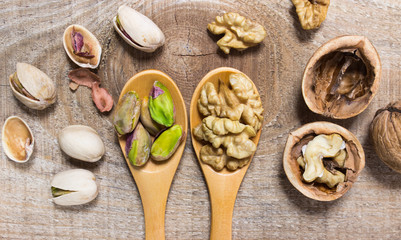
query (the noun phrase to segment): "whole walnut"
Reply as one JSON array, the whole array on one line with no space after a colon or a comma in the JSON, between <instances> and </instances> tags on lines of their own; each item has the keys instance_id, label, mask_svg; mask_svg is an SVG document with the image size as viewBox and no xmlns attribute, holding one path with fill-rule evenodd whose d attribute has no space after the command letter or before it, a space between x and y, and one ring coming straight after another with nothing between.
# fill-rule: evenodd
<instances>
[{"instance_id":1,"label":"whole walnut","mask_svg":"<svg viewBox=\"0 0 401 240\"><path fill-rule=\"evenodd\" d=\"M371 131L371 135L374 145L375 150L380 159L387 165L394 170L401 173L401 100L391 103L386 107L377 111L375 116L372 122L370 127Z\"/></svg>"}]
</instances>

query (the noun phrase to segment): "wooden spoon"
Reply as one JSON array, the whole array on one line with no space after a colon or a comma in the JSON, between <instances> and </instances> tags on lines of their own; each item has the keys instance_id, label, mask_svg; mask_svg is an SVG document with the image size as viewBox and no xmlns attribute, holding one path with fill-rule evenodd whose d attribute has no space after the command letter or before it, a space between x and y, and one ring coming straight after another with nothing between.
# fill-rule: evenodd
<instances>
[{"instance_id":1,"label":"wooden spoon","mask_svg":"<svg viewBox=\"0 0 401 240\"><path fill-rule=\"evenodd\" d=\"M186 138L186 134L184 134L181 144L173 155L167 161L159 162L150 159L143 167L133 167L125 155L125 150L126 140L124 136L119 138L120 146L125 157L125 159L135 181L141 196L144 211L146 239L165 239L164 228L165 211L166 203L170 187L185 147ZM141 99L146 96L148 96L153 84L156 80L165 85L169 90L175 106L176 115L175 122L183 127L183 131L187 133L188 129L186 107L180 91L175 83L169 76L162 72L157 70L145 70L133 76L125 85L120 95L119 102L125 93L132 90L136 91Z\"/></svg>"},{"instance_id":2,"label":"wooden spoon","mask_svg":"<svg viewBox=\"0 0 401 240\"><path fill-rule=\"evenodd\" d=\"M210 240L220 239L231 239L232 225L232 217L236 196L242 181L251 161L249 161L247 165L235 171L230 171L225 168L220 171L216 171L210 166L202 162L199 155L201 148L204 144L195 139L193 134L191 134L192 142L195 151L200 165L206 180L208 186L211 204L212 214L212 218ZM210 71L201 81L196 88L191 101L190 110L190 125L192 129L201 124L202 118L198 110L197 105L201 90L203 86L206 82L212 82L217 89L219 79L228 85L229 81L229 75L233 73L241 73L240 71L232 68L222 67ZM252 140L257 144L260 138L261 130L259 130L256 136ZM253 83L253 88L257 91L256 87ZM252 160L253 155L249 158Z\"/></svg>"}]
</instances>

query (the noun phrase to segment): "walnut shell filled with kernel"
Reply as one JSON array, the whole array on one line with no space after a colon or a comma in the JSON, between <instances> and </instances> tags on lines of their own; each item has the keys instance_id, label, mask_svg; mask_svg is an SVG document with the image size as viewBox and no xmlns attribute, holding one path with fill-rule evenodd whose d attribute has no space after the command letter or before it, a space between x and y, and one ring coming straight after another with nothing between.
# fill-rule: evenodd
<instances>
[{"instance_id":1,"label":"walnut shell filled with kernel","mask_svg":"<svg viewBox=\"0 0 401 240\"><path fill-rule=\"evenodd\" d=\"M337 119L346 119L357 115L367 108L369 104L378 90L381 73L381 64L379 56L376 50L369 40L363 36L342 36L333 39L323 45L313 54L306 67L303 75L302 88L303 97L309 109L314 112L325 116Z\"/></svg>"},{"instance_id":2,"label":"walnut shell filled with kernel","mask_svg":"<svg viewBox=\"0 0 401 240\"><path fill-rule=\"evenodd\" d=\"M321 201L332 201L342 196L350 189L365 165L365 155L362 147L360 143L354 135L346 129L338 125L327 122L315 122L304 125L298 129L290 133L285 148L283 158L283 166L288 179L296 189L309 198ZM317 135L325 135L336 134L340 135L343 140L346 154L344 165L342 170L345 176L345 180L334 187L330 188L326 185L316 181L310 182L306 182L303 178L304 169L299 164L297 160L303 153L302 148L315 138Z\"/></svg>"},{"instance_id":3,"label":"walnut shell filled with kernel","mask_svg":"<svg viewBox=\"0 0 401 240\"><path fill-rule=\"evenodd\" d=\"M370 129L371 135L374 145L375 150L380 159L387 165L395 171L401 173L401 101L391 103L386 107L377 111L375 116L371 124Z\"/></svg>"}]
</instances>

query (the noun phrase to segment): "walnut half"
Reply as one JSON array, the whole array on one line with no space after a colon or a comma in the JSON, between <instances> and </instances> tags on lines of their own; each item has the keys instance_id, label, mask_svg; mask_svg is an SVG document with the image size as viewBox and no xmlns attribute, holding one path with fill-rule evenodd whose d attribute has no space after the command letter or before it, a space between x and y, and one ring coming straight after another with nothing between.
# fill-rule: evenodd
<instances>
[{"instance_id":1,"label":"walnut half","mask_svg":"<svg viewBox=\"0 0 401 240\"><path fill-rule=\"evenodd\" d=\"M249 47L255 46L262 41L267 35L266 31L263 26L242 16L237 13L229 12L231 13L226 13L222 16L217 16L215 21L207 25L207 27L211 33L218 35L221 34L226 34L217 43L220 48L224 53L229 54L231 48L235 48L238 50L243 50Z\"/></svg>"},{"instance_id":2,"label":"walnut half","mask_svg":"<svg viewBox=\"0 0 401 240\"><path fill-rule=\"evenodd\" d=\"M377 92L381 75L381 64L379 56L376 50L369 40L363 36L341 36L331 40L320 47L313 55L310 59L304 71L302 83L302 93L305 101L309 109L316 113L329 117L339 119L346 119L357 115L365 110Z\"/></svg>"},{"instance_id":3,"label":"walnut half","mask_svg":"<svg viewBox=\"0 0 401 240\"><path fill-rule=\"evenodd\" d=\"M328 9L330 2L330 0L292 0L293 3L296 8L296 11L303 29L308 30L318 28L325 19L327 14Z\"/></svg>"},{"instance_id":4,"label":"walnut half","mask_svg":"<svg viewBox=\"0 0 401 240\"><path fill-rule=\"evenodd\" d=\"M305 125L290 133L285 148L283 158L283 166L288 179L296 189L306 196L313 199L321 201L329 201L334 200L344 195L352 186L365 164L365 155L362 147L360 143L354 135L346 129L338 125L327 122L313 122ZM321 156L330 157L330 159L323 158L318 162L321 166L316 167L316 162L314 163L304 161L303 157L308 157L308 152L303 153L302 149L311 142L318 136L325 136L331 141L322 141L318 144L313 144L312 153L319 155L326 151L326 153ZM335 153L330 153L326 150L333 148ZM344 140L345 146L344 151L341 151L343 142ZM337 141L330 140L332 137L338 137ZM305 166L305 162L308 165L313 164L313 166ZM313 167L312 171L306 169L311 167Z\"/></svg>"}]
</instances>

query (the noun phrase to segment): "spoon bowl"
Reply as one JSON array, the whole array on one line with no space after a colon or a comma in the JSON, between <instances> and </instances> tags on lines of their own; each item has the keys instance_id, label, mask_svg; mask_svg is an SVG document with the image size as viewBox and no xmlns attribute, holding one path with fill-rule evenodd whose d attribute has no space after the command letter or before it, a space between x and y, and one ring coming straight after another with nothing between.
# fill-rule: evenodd
<instances>
[{"instance_id":1,"label":"spoon bowl","mask_svg":"<svg viewBox=\"0 0 401 240\"><path fill-rule=\"evenodd\" d=\"M200 141L196 140L191 131L191 138L194 149L208 186L212 212L212 218L210 239L231 239L232 221L232 215L237 193L254 154L250 157L250 161L244 166L234 171L231 171L225 168L220 171L217 171L207 164L203 163L200 159L200 150L203 145ZM223 67L210 71L200 82L195 90L191 101L190 110L190 122L191 130L202 122L202 117L197 108L197 103L203 86L208 82L213 83L217 89L219 79L220 80L227 84L229 83L229 75L233 73L242 73L238 70L233 68ZM259 142L261 130L259 130L256 136L251 139L256 145ZM252 82L254 88L257 92L256 86Z\"/></svg>"},{"instance_id":2,"label":"spoon bowl","mask_svg":"<svg viewBox=\"0 0 401 240\"><path fill-rule=\"evenodd\" d=\"M119 143L130 171L137 185L141 197L145 218L145 225L146 239L165 239L164 228L164 222L166 202L171 184L185 147L186 138L186 134L184 134L182 142L173 155L167 161L157 162L150 159L144 166L138 167L131 165L125 154L126 136L119 137ZM188 132L187 114L185 104L179 89L173 80L169 76L162 72L157 70L146 70L136 74L130 79L126 83L120 95L119 102L123 95L129 91L135 91L141 99L149 94L153 86L154 81L158 81L165 85L169 90L174 103L176 114L175 123L182 126L184 132Z\"/></svg>"}]
</instances>

